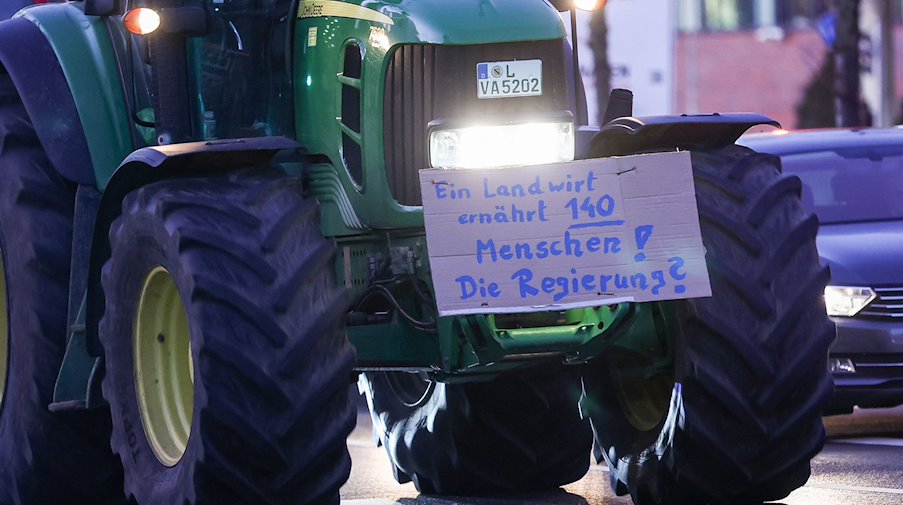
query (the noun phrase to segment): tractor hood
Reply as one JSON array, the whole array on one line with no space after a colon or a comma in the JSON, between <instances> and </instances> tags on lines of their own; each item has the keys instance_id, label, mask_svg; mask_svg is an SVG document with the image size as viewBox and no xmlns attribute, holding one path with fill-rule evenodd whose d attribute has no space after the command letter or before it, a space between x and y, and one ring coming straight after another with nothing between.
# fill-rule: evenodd
<instances>
[{"instance_id":1,"label":"tractor hood","mask_svg":"<svg viewBox=\"0 0 903 505\"><path fill-rule=\"evenodd\" d=\"M559 14L550 4L542 0L353 0L349 2L383 14L392 20L392 24L385 27L391 38L397 40L453 45L479 44L503 41L547 40L565 37L566 33Z\"/></svg>"}]
</instances>

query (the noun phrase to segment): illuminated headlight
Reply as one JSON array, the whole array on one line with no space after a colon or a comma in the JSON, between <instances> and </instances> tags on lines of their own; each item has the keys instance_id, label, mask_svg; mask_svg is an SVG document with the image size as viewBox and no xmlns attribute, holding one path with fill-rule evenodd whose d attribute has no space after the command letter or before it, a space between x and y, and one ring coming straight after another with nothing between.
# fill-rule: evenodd
<instances>
[{"instance_id":1,"label":"illuminated headlight","mask_svg":"<svg viewBox=\"0 0 903 505\"><path fill-rule=\"evenodd\" d=\"M847 358L830 358L829 361L829 372L839 374L856 373L856 368L854 364L851 359Z\"/></svg>"},{"instance_id":2,"label":"illuminated headlight","mask_svg":"<svg viewBox=\"0 0 903 505\"><path fill-rule=\"evenodd\" d=\"M430 165L435 168L482 168L521 165L532 165L574 160L574 127L572 122L550 122L492 126L480 126L450 129L435 130L430 133Z\"/></svg>"},{"instance_id":3,"label":"illuminated headlight","mask_svg":"<svg viewBox=\"0 0 903 505\"><path fill-rule=\"evenodd\" d=\"M871 288L867 287L826 286L825 291L825 298L827 314L830 316L843 316L850 317L855 315L870 303L877 296Z\"/></svg>"}]
</instances>

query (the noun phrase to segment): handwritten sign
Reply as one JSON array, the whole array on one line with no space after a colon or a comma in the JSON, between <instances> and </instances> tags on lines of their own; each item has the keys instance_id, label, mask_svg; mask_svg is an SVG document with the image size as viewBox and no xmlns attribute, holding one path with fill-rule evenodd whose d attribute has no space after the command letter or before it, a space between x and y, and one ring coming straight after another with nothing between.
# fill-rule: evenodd
<instances>
[{"instance_id":1,"label":"handwritten sign","mask_svg":"<svg viewBox=\"0 0 903 505\"><path fill-rule=\"evenodd\" d=\"M675 152L501 169L420 170L428 248L440 315L544 311L609 304L712 296L700 231L689 153Z\"/></svg>"}]
</instances>

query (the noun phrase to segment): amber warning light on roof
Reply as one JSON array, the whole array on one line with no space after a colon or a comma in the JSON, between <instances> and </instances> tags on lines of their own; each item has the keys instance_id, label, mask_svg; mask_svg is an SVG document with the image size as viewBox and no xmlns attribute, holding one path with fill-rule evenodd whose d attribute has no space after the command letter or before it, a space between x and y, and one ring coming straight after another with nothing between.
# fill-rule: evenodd
<instances>
[{"instance_id":1,"label":"amber warning light on roof","mask_svg":"<svg viewBox=\"0 0 903 505\"><path fill-rule=\"evenodd\" d=\"M129 32L139 35L146 35L156 30L160 25L160 15L151 9L145 8L138 8L130 11L124 16L124 25Z\"/></svg>"},{"instance_id":2,"label":"amber warning light on roof","mask_svg":"<svg viewBox=\"0 0 903 505\"><path fill-rule=\"evenodd\" d=\"M574 4L578 9L590 11L591 10L596 10L605 6L606 0L574 0Z\"/></svg>"}]
</instances>

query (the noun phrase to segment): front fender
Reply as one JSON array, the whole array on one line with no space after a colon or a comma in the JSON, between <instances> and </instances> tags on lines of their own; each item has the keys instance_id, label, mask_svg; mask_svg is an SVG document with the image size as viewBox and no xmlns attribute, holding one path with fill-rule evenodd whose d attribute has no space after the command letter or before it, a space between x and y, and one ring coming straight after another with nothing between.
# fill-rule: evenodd
<instances>
[{"instance_id":1,"label":"front fender","mask_svg":"<svg viewBox=\"0 0 903 505\"><path fill-rule=\"evenodd\" d=\"M668 115L637 118L633 117L618 118L606 124L597 131L590 129L582 129L578 133L578 157L590 158L625 155L670 149L712 149L733 144L746 131L753 126L762 125L781 126L775 120L760 114L716 114L706 115Z\"/></svg>"},{"instance_id":2,"label":"front fender","mask_svg":"<svg viewBox=\"0 0 903 505\"><path fill-rule=\"evenodd\" d=\"M261 137L244 139L229 139L146 147L129 154L111 176L101 199L93 234L88 282L86 325L88 351L97 357L101 353L97 330L105 305L105 299L101 283L101 270L110 256L109 229L115 219L121 215L122 202L127 194L141 187L166 179L214 175L242 168L260 168L272 166L273 157L281 152L302 153L303 149L293 140L283 137ZM297 156L284 161L299 161L301 157Z\"/></svg>"},{"instance_id":3,"label":"front fender","mask_svg":"<svg viewBox=\"0 0 903 505\"><path fill-rule=\"evenodd\" d=\"M45 113L38 114L35 127L48 153L59 158L60 173L74 181L84 184L95 184L102 191L122 160L136 148L119 66L107 18L86 15L73 3L42 5L23 10L10 23L17 23L16 30L29 31L18 27L24 22L30 22L40 33L44 40L36 43L48 47L38 59L18 61L7 67L7 71L36 81L16 83L19 90L35 105L39 100L33 88L43 88L45 80L39 75L29 74L23 69L29 65L56 66L66 84L61 83L58 75L48 82L47 93L57 96L59 101L68 101L74 108L79 122L75 123L70 109L66 116L69 122L63 129L55 118ZM87 149L91 164L86 165L83 157L68 159L67 152L69 143L84 145L78 149ZM23 52L23 41L18 41L5 52L4 64L14 59L9 53ZM1 31L5 33L8 25L4 24ZM0 42L0 46L7 47L7 43Z\"/></svg>"},{"instance_id":4,"label":"front fender","mask_svg":"<svg viewBox=\"0 0 903 505\"><path fill-rule=\"evenodd\" d=\"M0 65L12 82L52 165L63 178L81 185L94 185L95 180L91 166L91 157L77 110L61 67L49 42L36 25L22 18L0 23Z\"/></svg>"}]
</instances>

